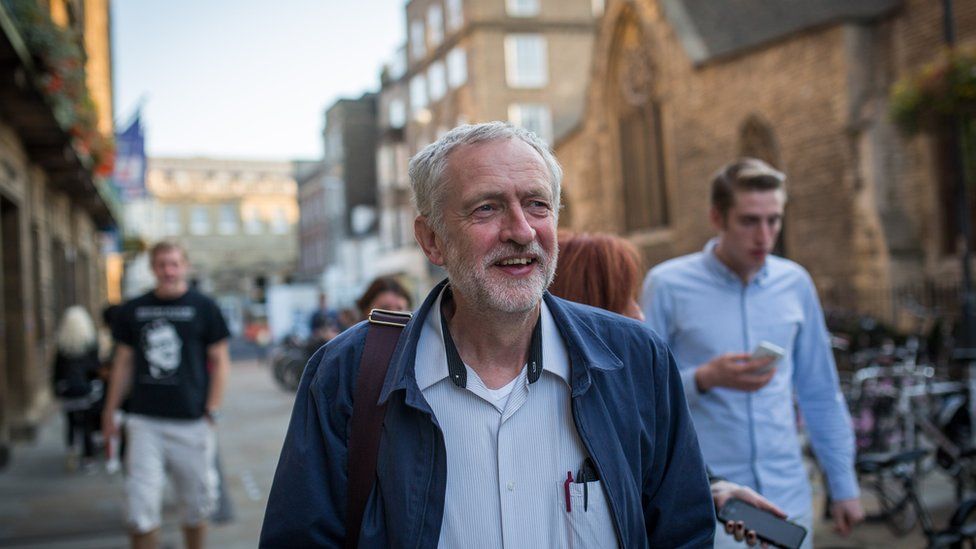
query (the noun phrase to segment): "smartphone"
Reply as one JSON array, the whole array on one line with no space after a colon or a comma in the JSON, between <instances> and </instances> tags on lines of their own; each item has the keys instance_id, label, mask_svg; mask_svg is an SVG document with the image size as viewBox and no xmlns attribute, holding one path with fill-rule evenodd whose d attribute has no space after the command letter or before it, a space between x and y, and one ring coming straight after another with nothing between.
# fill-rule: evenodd
<instances>
[{"instance_id":1,"label":"smartphone","mask_svg":"<svg viewBox=\"0 0 976 549\"><path fill-rule=\"evenodd\" d=\"M718 518L723 524L729 521L742 521L746 529L755 531L759 540L766 542L773 546L789 549L799 549L807 533L805 528L792 522L780 518L769 512L758 508L736 497L727 501L718 513Z\"/></svg>"},{"instance_id":2,"label":"smartphone","mask_svg":"<svg viewBox=\"0 0 976 549\"><path fill-rule=\"evenodd\" d=\"M770 357L774 358L771 362L761 369L754 372L757 375L765 374L772 370L776 364L785 354L785 350L777 345L767 341L762 341L753 352L750 358L753 360Z\"/></svg>"}]
</instances>

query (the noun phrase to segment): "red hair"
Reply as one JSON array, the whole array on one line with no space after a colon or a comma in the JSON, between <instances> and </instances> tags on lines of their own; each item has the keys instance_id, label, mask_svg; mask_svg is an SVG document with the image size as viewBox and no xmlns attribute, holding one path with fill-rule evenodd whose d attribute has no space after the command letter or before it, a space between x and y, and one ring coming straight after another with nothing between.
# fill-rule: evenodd
<instances>
[{"instance_id":1,"label":"red hair","mask_svg":"<svg viewBox=\"0 0 976 549\"><path fill-rule=\"evenodd\" d=\"M559 254L555 279L549 289L551 293L565 299L598 307L623 315L637 297L640 273L640 257L635 245L616 235L560 232L559 237Z\"/></svg>"}]
</instances>

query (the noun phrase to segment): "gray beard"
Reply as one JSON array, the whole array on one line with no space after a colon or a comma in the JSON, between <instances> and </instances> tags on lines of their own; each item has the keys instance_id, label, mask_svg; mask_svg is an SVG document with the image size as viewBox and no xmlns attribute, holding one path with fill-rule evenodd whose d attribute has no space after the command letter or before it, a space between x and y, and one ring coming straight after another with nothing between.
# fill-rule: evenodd
<instances>
[{"instance_id":1,"label":"gray beard","mask_svg":"<svg viewBox=\"0 0 976 549\"><path fill-rule=\"evenodd\" d=\"M499 251L483 262L480 269L473 263L459 258L454 248L449 246L445 265L450 283L455 294L459 294L479 310L494 311L511 314L529 312L537 306L554 278L558 247L550 259L537 243L524 247L513 247ZM503 256L527 252L536 256L539 262L544 263L542 277L537 274L528 279L507 284L501 288L487 277L488 269Z\"/></svg>"}]
</instances>

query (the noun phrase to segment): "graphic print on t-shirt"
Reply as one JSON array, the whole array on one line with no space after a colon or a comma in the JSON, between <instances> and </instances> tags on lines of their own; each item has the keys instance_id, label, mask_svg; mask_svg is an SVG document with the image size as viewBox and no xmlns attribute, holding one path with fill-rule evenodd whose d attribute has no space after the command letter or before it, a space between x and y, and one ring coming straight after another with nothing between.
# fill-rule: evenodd
<instances>
[{"instance_id":1,"label":"graphic print on t-shirt","mask_svg":"<svg viewBox=\"0 0 976 549\"><path fill-rule=\"evenodd\" d=\"M150 375L155 379L164 379L175 374L181 362L181 356L183 343L174 325L165 319L161 318L145 324L142 330L142 340L144 352L149 367Z\"/></svg>"}]
</instances>

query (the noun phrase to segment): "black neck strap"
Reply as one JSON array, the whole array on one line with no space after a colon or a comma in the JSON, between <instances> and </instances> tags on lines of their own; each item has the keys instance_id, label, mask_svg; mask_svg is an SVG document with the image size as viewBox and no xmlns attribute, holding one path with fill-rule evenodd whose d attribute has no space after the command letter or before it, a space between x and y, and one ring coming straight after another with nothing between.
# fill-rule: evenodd
<instances>
[{"instance_id":1,"label":"black neck strap","mask_svg":"<svg viewBox=\"0 0 976 549\"><path fill-rule=\"evenodd\" d=\"M452 382L459 388L466 388L467 374L465 366L460 356L450 332L444 309L446 304L452 297L450 286L447 286L444 291L441 302L440 318L448 366L449 376ZM541 375L543 367L541 327L542 321L542 316L541 312L533 330L530 343L530 354L527 366L528 370L527 379L530 384L536 382Z\"/></svg>"}]
</instances>

